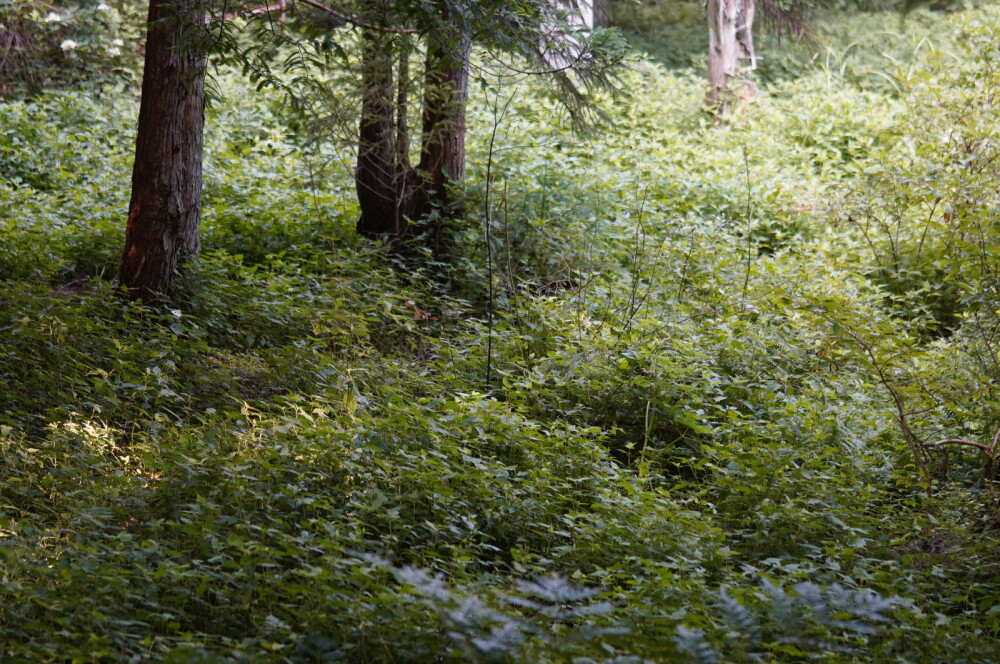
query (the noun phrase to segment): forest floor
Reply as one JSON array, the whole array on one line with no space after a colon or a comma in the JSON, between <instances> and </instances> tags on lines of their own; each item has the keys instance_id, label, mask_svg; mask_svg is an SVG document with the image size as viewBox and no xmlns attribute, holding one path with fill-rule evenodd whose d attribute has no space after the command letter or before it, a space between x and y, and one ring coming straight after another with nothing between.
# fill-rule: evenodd
<instances>
[{"instance_id":1,"label":"forest floor","mask_svg":"<svg viewBox=\"0 0 1000 664\"><path fill-rule=\"evenodd\" d=\"M742 106L722 128L705 111L700 16L620 17L637 52L620 82L629 95L600 100L612 123L591 134L576 134L542 81L471 91L466 218L452 225L447 263L413 251L405 258L357 238L351 147L335 141L303 147L302 123L278 92L260 91L224 67L216 72L207 130L201 256L182 266L176 291L158 308L124 302L112 286L127 210L138 91L129 85L88 85L0 103L0 660L14 662L984 662L1000 662L1000 536L989 446L1000 423L996 209L1000 13L988 8L965 14L912 13L902 30L897 15L820 15L809 42L760 36L759 100ZM976 445L927 445L960 438Z\"/></svg>"}]
</instances>

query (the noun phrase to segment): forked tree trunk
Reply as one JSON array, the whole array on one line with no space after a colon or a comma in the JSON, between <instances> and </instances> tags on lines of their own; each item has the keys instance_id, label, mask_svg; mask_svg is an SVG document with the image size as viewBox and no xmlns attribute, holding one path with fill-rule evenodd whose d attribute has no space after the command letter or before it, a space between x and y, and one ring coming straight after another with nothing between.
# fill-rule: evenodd
<instances>
[{"instance_id":1,"label":"forked tree trunk","mask_svg":"<svg viewBox=\"0 0 1000 664\"><path fill-rule=\"evenodd\" d=\"M451 184L465 178L465 108L468 95L470 41L456 22L450 19L445 5L439 4L444 22L454 26L450 33L428 38L425 64L420 162L414 170L409 163L409 128L407 121L409 86L408 58L405 44L400 49L399 76L393 77L393 36L371 29L362 33L362 73L363 93L355 180L361 212L357 227L359 233L371 238L403 238L409 233L410 222L433 216L438 212L445 216L460 214ZM434 227L429 242L436 251L441 249L438 227Z\"/></svg>"},{"instance_id":2,"label":"forked tree trunk","mask_svg":"<svg viewBox=\"0 0 1000 664\"><path fill-rule=\"evenodd\" d=\"M357 227L359 233L368 237L401 237L405 235L409 218L412 214L413 178L408 162L408 140L406 118L406 96L407 56L403 52L400 62L400 87L397 102L397 122L393 124L393 60L390 37L367 29L362 36L363 97L359 133L359 144L355 179L361 214Z\"/></svg>"},{"instance_id":3,"label":"forked tree trunk","mask_svg":"<svg viewBox=\"0 0 1000 664\"><path fill-rule=\"evenodd\" d=\"M131 196L124 248L119 269L119 281L127 290L129 297L150 301L169 289L179 258L200 252L199 228L201 205L205 58L199 51L196 37L205 17L200 0L151 0L148 16L148 29Z\"/></svg>"},{"instance_id":4,"label":"forked tree trunk","mask_svg":"<svg viewBox=\"0 0 1000 664\"><path fill-rule=\"evenodd\" d=\"M410 232L409 222L427 218L460 214L451 184L464 179L466 114L470 41L441 5L445 22L455 26L450 34L429 37L425 62L420 161L415 170L409 166L408 87L408 60L404 46L400 55L398 77L393 76L393 37L373 30L366 30L362 36L363 95L359 137L358 159L355 176L361 215L357 227L359 233L372 238L403 238ZM436 251L442 248L436 225L428 241Z\"/></svg>"},{"instance_id":5,"label":"forked tree trunk","mask_svg":"<svg viewBox=\"0 0 1000 664\"><path fill-rule=\"evenodd\" d=\"M755 69L756 63L752 34L752 26L754 15L754 0L706 0L709 29L709 59L708 76L709 86L708 103L719 110L720 118L726 118L738 93L731 90L731 82L740 76L742 60L749 60L748 69Z\"/></svg>"}]
</instances>

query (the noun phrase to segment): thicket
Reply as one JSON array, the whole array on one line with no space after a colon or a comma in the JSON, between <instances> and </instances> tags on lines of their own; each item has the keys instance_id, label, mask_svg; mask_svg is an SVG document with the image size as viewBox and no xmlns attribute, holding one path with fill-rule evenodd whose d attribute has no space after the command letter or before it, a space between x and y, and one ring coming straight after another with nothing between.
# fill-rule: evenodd
<instances>
[{"instance_id":1,"label":"thicket","mask_svg":"<svg viewBox=\"0 0 1000 664\"><path fill-rule=\"evenodd\" d=\"M137 46L142 30L143 10L136 4L122 1L96 2L74 0L53 4L38 0L3 0L0 4L0 97L9 98L38 93L48 88L72 85L84 80L107 82L132 79L140 62Z\"/></svg>"},{"instance_id":2,"label":"thicket","mask_svg":"<svg viewBox=\"0 0 1000 664\"><path fill-rule=\"evenodd\" d=\"M207 122L202 256L184 265L177 290L160 309L123 302L111 285L124 227L138 91L100 79L6 100L0 107L0 647L3 661L323 662L490 661L649 662L994 662L1000 659L1000 556L994 476L999 418L996 149L999 13L985 9L950 17L917 12L901 32L897 15L831 14L815 18L818 46L768 44L760 96L720 128L704 112L701 67L637 55L622 84L633 95L601 101L615 124L594 135L577 135L542 86L522 81L500 123L496 103L514 90L475 90L471 99L466 223L455 225L449 264L400 257L353 234L357 213L348 147L309 143L281 94L257 90L223 67Z\"/></svg>"}]
</instances>

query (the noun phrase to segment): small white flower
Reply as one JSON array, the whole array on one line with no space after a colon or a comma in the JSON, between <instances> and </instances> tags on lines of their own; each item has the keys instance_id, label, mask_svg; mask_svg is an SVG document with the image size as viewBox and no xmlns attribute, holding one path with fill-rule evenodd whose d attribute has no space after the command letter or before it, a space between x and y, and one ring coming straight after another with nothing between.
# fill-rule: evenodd
<instances>
[{"instance_id":1,"label":"small white flower","mask_svg":"<svg viewBox=\"0 0 1000 664\"><path fill-rule=\"evenodd\" d=\"M61 21L61 17L60 14L54 12L50 12L44 17L44 21L48 23Z\"/></svg>"},{"instance_id":2,"label":"small white flower","mask_svg":"<svg viewBox=\"0 0 1000 664\"><path fill-rule=\"evenodd\" d=\"M109 10L109 6L103 2L102 2L98 5L97 10L101 11L105 11Z\"/></svg>"},{"instance_id":3,"label":"small white flower","mask_svg":"<svg viewBox=\"0 0 1000 664\"><path fill-rule=\"evenodd\" d=\"M112 57L116 57L120 55L121 51L118 47L111 47L107 49L107 54Z\"/></svg>"},{"instance_id":4,"label":"small white flower","mask_svg":"<svg viewBox=\"0 0 1000 664\"><path fill-rule=\"evenodd\" d=\"M115 38L112 42L114 46L118 47L122 47L124 44L123 40L119 38Z\"/></svg>"},{"instance_id":5,"label":"small white flower","mask_svg":"<svg viewBox=\"0 0 1000 664\"><path fill-rule=\"evenodd\" d=\"M64 52L68 52L76 49L79 44L71 39L67 39L62 42L60 46Z\"/></svg>"}]
</instances>

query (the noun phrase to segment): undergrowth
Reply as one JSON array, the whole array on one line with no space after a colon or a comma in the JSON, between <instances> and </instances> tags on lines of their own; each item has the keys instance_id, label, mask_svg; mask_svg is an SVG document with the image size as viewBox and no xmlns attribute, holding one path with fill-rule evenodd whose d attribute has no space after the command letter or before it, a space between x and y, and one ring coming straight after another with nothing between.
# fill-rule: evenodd
<instances>
[{"instance_id":1,"label":"undergrowth","mask_svg":"<svg viewBox=\"0 0 1000 664\"><path fill-rule=\"evenodd\" d=\"M97 82L82 91L56 90L4 103L0 233L0 654L12 662L428 662L433 661L532 662L996 662L1000 627L996 506L990 465L972 448L926 445L949 437L989 444L997 427L993 161L956 158L965 143L941 130L964 107L974 155L991 155L993 106L970 99L963 85L992 90L994 13L985 10L954 21L919 13L906 57L886 65L875 42L837 38L826 54L768 70L760 95L722 130L703 114L700 71L638 58L623 79L633 96L602 101L617 125L593 136L574 135L538 83L525 84L499 127L487 200L485 170L497 96L475 93L470 107L468 217L455 227L451 264L402 260L355 238L350 155L333 147L301 145L278 95L253 91L224 69L215 82L224 97L209 110L202 255L182 266L177 289L160 308L123 303L112 283L127 202L136 93ZM819 30L830 38L897 17L832 15ZM879 76L862 76L853 62L878 63ZM920 41L926 32L941 36L934 51ZM915 131L902 122L926 117Z\"/></svg>"}]
</instances>

